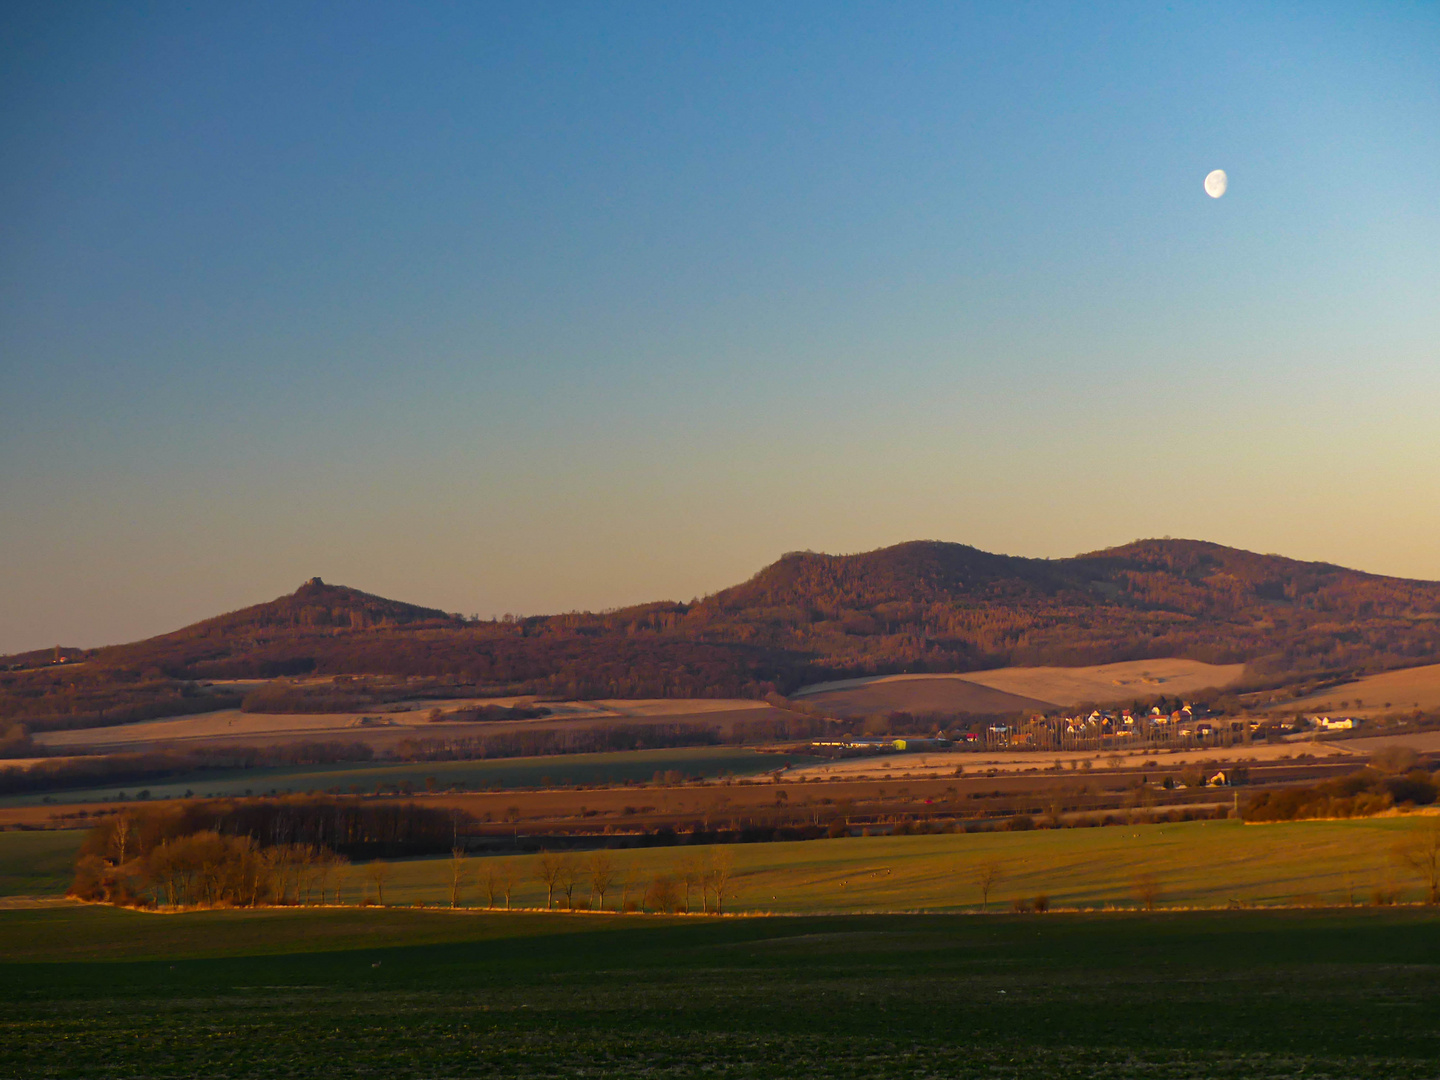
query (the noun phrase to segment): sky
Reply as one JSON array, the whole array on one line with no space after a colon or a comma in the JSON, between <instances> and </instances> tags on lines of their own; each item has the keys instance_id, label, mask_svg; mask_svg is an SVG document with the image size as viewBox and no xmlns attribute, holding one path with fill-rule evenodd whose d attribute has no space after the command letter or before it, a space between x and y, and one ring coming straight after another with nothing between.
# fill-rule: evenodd
<instances>
[{"instance_id":1,"label":"sky","mask_svg":"<svg viewBox=\"0 0 1440 1080\"><path fill-rule=\"evenodd\" d=\"M742 581L789 550L857 552L912 539L950 540L1009 554L1056 558L1154 536L1183 536L1408 577L1440 579L1440 12L1435 4L664 3L313 4L7 4L0 8L0 652L134 640L291 591L310 576L467 615L533 614L694 597ZM1211 200L1201 184L1216 167L1230 175L1226 196Z\"/></svg>"}]
</instances>

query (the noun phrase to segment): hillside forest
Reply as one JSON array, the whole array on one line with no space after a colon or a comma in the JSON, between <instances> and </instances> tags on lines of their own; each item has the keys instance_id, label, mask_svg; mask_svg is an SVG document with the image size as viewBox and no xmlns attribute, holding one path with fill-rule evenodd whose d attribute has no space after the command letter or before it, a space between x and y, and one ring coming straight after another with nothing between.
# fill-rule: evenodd
<instances>
[{"instance_id":1,"label":"hillside forest","mask_svg":"<svg viewBox=\"0 0 1440 1080\"><path fill-rule=\"evenodd\" d=\"M1166 656L1246 665L1248 685L1268 686L1339 673L1371 672L1440 661L1440 583L1391 578L1194 541L1148 540L1072 558L1045 560L991 554L957 543L915 542L857 555L788 554L742 584L690 603L662 602L603 612L477 619L397 602L313 579L289 595L137 643L90 650L60 649L0 659L0 740L19 747L27 732L109 724L238 706L246 694L222 682L306 675L387 675L438 697L531 694L553 698L765 697L825 679L906 672L961 672L1013 665L1081 665ZM345 707L369 706L378 685L355 687Z\"/></svg>"}]
</instances>

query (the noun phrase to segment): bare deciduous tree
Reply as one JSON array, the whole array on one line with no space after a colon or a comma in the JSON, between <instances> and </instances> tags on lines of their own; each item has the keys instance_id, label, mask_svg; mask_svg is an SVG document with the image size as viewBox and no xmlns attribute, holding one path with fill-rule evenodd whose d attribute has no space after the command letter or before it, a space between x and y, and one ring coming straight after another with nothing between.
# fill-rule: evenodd
<instances>
[{"instance_id":1,"label":"bare deciduous tree","mask_svg":"<svg viewBox=\"0 0 1440 1080\"><path fill-rule=\"evenodd\" d=\"M376 886L377 901L382 907L385 903L383 892L384 885L390 870L389 864L379 860L375 860L368 865L366 873L368 878Z\"/></svg>"},{"instance_id":2,"label":"bare deciduous tree","mask_svg":"<svg viewBox=\"0 0 1440 1080\"><path fill-rule=\"evenodd\" d=\"M184 863L177 855L176 846L169 841L159 844L149 857L149 866L151 875L163 888L167 906L174 907L177 902L177 896L182 894L182 884L185 868ZM188 894L188 887L183 891Z\"/></svg>"},{"instance_id":3,"label":"bare deciduous tree","mask_svg":"<svg viewBox=\"0 0 1440 1080\"><path fill-rule=\"evenodd\" d=\"M502 860L491 858L481 859L479 882L486 895L487 907L493 909L496 905L496 898L503 890L502 884L504 871L501 864Z\"/></svg>"},{"instance_id":4,"label":"bare deciduous tree","mask_svg":"<svg viewBox=\"0 0 1440 1080\"><path fill-rule=\"evenodd\" d=\"M452 849L449 865L450 875L450 883L449 896L451 908L458 908L463 888L467 882L468 865L464 850L458 846Z\"/></svg>"},{"instance_id":5,"label":"bare deciduous tree","mask_svg":"<svg viewBox=\"0 0 1440 1080\"><path fill-rule=\"evenodd\" d=\"M1427 902L1433 905L1440 902L1440 819L1431 818L1395 843L1394 859L1419 874L1427 889Z\"/></svg>"},{"instance_id":6,"label":"bare deciduous tree","mask_svg":"<svg viewBox=\"0 0 1440 1080\"><path fill-rule=\"evenodd\" d=\"M615 879L612 886L620 889L621 895L619 910L625 911L630 909L629 893L636 884L636 879L629 866L622 864L617 866Z\"/></svg>"},{"instance_id":7,"label":"bare deciduous tree","mask_svg":"<svg viewBox=\"0 0 1440 1080\"><path fill-rule=\"evenodd\" d=\"M321 848L316 859L316 877L319 890L320 905L325 905L330 877L342 866L348 864L349 860L345 856L330 850ZM340 899L340 886L337 881L334 900L338 903Z\"/></svg>"},{"instance_id":8,"label":"bare deciduous tree","mask_svg":"<svg viewBox=\"0 0 1440 1080\"><path fill-rule=\"evenodd\" d=\"M535 878L545 886L547 891L547 911L553 906L554 893L564 870L564 864L560 856L547 850L542 850L535 862L533 871Z\"/></svg>"},{"instance_id":9,"label":"bare deciduous tree","mask_svg":"<svg viewBox=\"0 0 1440 1080\"><path fill-rule=\"evenodd\" d=\"M715 896L715 910L717 914L723 914L725 900L727 896L732 898L735 891L733 869L733 855L727 850L711 851L705 868L702 887L706 888Z\"/></svg>"},{"instance_id":10,"label":"bare deciduous tree","mask_svg":"<svg viewBox=\"0 0 1440 1080\"><path fill-rule=\"evenodd\" d=\"M126 864L134 831L134 820L128 811L122 810L115 817L108 846L116 867Z\"/></svg>"},{"instance_id":11,"label":"bare deciduous tree","mask_svg":"<svg viewBox=\"0 0 1440 1080\"><path fill-rule=\"evenodd\" d=\"M988 910L988 905L990 893L1002 876L1002 864L997 860L992 859L984 862L976 870L976 883L981 893L982 903L982 910Z\"/></svg>"},{"instance_id":12,"label":"bare deciduous tree","mask_svg":"<svg viewBox=\"0 0 1440 1080\"><path fill-rule=\"evenodd\" d=\"M683 891L683 911L688 914L690 910L691 896L692 890L697 887L701 888L703 893L709 893L705 886L705 869L698 858L693 855L685 855L680 861L678 870L677 879ZM708 908L702 896L702 904Z\"/></svg>"},{"instance_id":13,"label":"bare deciduous tree","mask_svg":"<svg viewBox=\"0 0 1440 1080\"><path fill-rule=\"evenodd\" d=\"M565 896L565 906L567 910L574 910L574 899L573 894L580 877L580 869L574 857L567 854L561 858L557 884L560 890Z\"/></svg>"},{"instance_id":14,"label":"bare deciduous tree","mask_svg":"<svg viewBox=\"0 0 1440 1080\"><path fill-rule=\"evenodd\" d=\"M592 894L598 898L598 908L604 911L604 898L615 879L616 869L613 858L608 851L601 849L593 853L589 859L588 870Z\"/></svg>"},{"instance_id":15,"label":"bare deciduous tree","mask_svg":"<svg viewBox=\"0 0 1440 1080\"><path fill-rule=\"evenodd\" d=\"M264 858L271 882L270 889L273 901L281 905L288 904L292 880L298 867L297 853L288 845L277 845L265 850ZM297 879L296 884L297 904L299 897L299 888Z\"/></svg>"},{"instance_id":16,"label":"bare deciduous tree","mask_svg":"<svg viewBox=\"0 0 1440 1080\"><path fill-rule=\"evenodd\" d=\"M319 869L323 861L322 851L312 844L298 845L297 860L299 868L299 878L297 882L297 900L299 900L303 891L303 904L310 906L313 890L319 877Z\"/></svg>"},{"instance_id":17,"label":"bare deciduous tree","mask_svg":"<svg viewBox=\"0 0 1440 1080\"><path fill-rule=\"evenodd\" d=\"M678 910L680 905L680 889L678 881L673 875L662 873L655 873L647 886L644 899L645 906L659 913L672 913Z\"/></svg>"},{"instance_id":18,"label":"bare deciduous tree","mask_svg":"<svg viewBox=\"0 0 1440 1080\"><path fill-rule=\"evenodd\" d=\"M1153 911L1162 893L1155 875L1147 872L1136 876L1132 884L1132 891L1137 900L1142 904L1146 911Z\"/></svg>"},{"instance_id":19,"label":"bare deciduous tree","mask_svg":"<svg viewBox=\"0 0 1440 1080\"><path fill-rule=\"evenodd\" d=\"M512 860L506 859L503 864L501 871L501 884L504 896L506 911L511 908L512 893L519 880L519 868Z\"/></svg>"}]
</instances>

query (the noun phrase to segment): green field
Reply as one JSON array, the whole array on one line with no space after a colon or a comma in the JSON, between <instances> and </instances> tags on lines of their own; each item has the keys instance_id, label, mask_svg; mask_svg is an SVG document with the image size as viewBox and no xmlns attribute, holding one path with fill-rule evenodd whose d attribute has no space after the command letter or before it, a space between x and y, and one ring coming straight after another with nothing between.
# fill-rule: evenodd
<instances>
[{"instance_id":1,"label":"green field","mask_svg":"<svg viewBox=\"0 0 1440 1080\"><path fill-rule=\"evenodd\" d=\"M378 764L341 763L332 765L226 770L202 770L162 782L145 781L2 797L0 806L34 805L47 801L72 802L112 801L121 795L133 800L141 789L148 790L152 799L324 792L329 790L374 792L379 784L391 789L408 783L416 792L425 792L427 779L433 778L441 790L456 784L467 790L506 789L579 784L614 784L650 781L657 772L678 771L686 776L755 775L790 765L812 764L819 759L803 755L760 753L750 748L720 746L463 761Z\"/></svg>"},{"instance_id":2,"label":"green field","mask_svg":"<svg viewBox=\"0 0 1440 1080\"><path fill-rule=\"evenodd\" d=\"M737 912L820 913L972 910L980 905L979 870L991 862L999 868L989 901L992 909L1008 908L1014 900L1046 895L1054 908L1138 907L1142 883L1152 883L1158 907L1250 905L1344 905L1370 902L1374 890L1397 891L1402 901L1419 901L1426 895L1419 877L1393 860L1394 841L1433 820L1423 816L1253 825L1216 821L1029 832L884 836L779 843L621 850L613 856L635 882L678 870L685 859L723 851L734 861L736 894L729 904ZM81 832L0 832L0 895L59 893L69 881L68 866ZM450 873L448 858L393 861L385 887L386 904L448 904ZM545 892L532 873L535 856L511 856L520 883L512 896L516 907L543 906ZM355 865L339 874L343 902L354 904L372 890L365 865ZM472 907L484 903L476 881L483 859L470 858L464 904Z\"/></svg>"},{"instance_id":3,"label":"green field","mask_svg":"<svg viewBox=\"0 0 1440 1080\"><path fill-rule=\"evenodd\" d=\"M979 872L988 863L1000 869L989 900L992 910L1044 894L1055 908L1139 907L1143 885L1153 884L1157 906L1344 905L1369 902L1376 888L1398 891L1401 901L1420 901L1426 894L1418 876L1397 864L1391 854L1396 838L1426 822L1424 818L1377 818L1346 821L1311 821L1258 826L1226 821L1025 832L861 837L847 839L688 848L647 848L614 853L633 879L677 871L686 856L703 857L710 850L729 852L737 875L733 910L795 914L816 913L973 910L980 905ZM450 867L446 858L394 862L384 891L387 903L447 902ZM545 892L531 874L534 857L518 856L516 904L543 906ZM345 897L353 903L366 888L364 868L349 869ZM479 903L476 888L467 891L467 904Z\"/></svg>"},{"instance_id":4,"label":"green field","mask_svg":"<svg viewBox=\"0 0 1440 1080\"><path fill-rule=\"evenodd\" d=\"M62 894L72 879L75 854L85 834L84 830L47 830L43 831L13 831L0 833L0 898L19 896L50 896Z\"/></svg>"},{"instance_id":5,"label":"green field","mask_svg":"<svg viewBox=\"0 0 1440 1080\"><path fill-rule=\"evenodd\" d=\"M1253 1078L1306 1077L1429 1078L1440 1072L1440 921L1423 909L968 917L939 915L737 918L492 914L403 911L227 911L164 916L93 908L0 912L0 1075L36 1077L660 1077Z\"/></svg>"}]
</instances>

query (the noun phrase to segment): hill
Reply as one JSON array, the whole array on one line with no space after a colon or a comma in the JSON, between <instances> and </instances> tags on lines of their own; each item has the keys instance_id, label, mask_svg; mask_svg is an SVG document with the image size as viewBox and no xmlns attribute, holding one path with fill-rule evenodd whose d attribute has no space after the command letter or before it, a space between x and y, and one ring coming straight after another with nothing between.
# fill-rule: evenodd
<instances>
[{"instance_id":1,"label":"hill","mask_svg":"<svg viewBox=\"0 0 1440 1080\"><path fill-rule=\"evenodd\" d=\"M312 580L295 593L142 642L92 651L69 662L0 673L0 718L23 720L33 727L77 726L236 706L236 692L200 681L362 673L464 684L474 692L534 693L567 697L759 697L830 679L901 673L968 672L1009 666L1068 667L1168 657L1218 664L1245 663L1247 678L1276 684L1317 674L1374 672L1440 660L1440 583L1393 578L1185 540L1149 540L1065 559L1043 560L992 554L964 545L924 540L857 555L789 554L743 583L691 604L657 603L614 611L476 622Z\"/></svg>"},{"instance_id":2,"label":"hill","mask_svg":"<svg viewBox=\"0 0 1440 1080\"><path fill-rule=\"evenodd\" d=\"M270 677L307 672L313 667L304 653L309 650L293 648L294 642L395 631L458 630L466 624L462 618L441 611L383 598L343 586L327 585L318 577L308 580L292 594L209 619L174 632L137 643L99 650L94 661L109 667L150 667L166 673L196 677ZM250 663L236 664L239 656L250 657Z\"/></svg>"},{"instance_id":3,"label":"hill","mask_svg":"<svg viewBox=\"0 0 1440 1080\"><path fill-rule=\"evenodd\" d=\"M1041 560L988 554L956 543L916 542L853 556L789 554L749 581L703 601L688 619L704 618L711 635L817 654L830 667L859 673L967 671L1011 665L1074 666L1170 656L1221 664L1245 662L1259 675L1338 669L1405 666L1440 653L1440 583L1391 578L1194 541L1150 540L1067 559Z\"/></svg>"}]
</instances>

